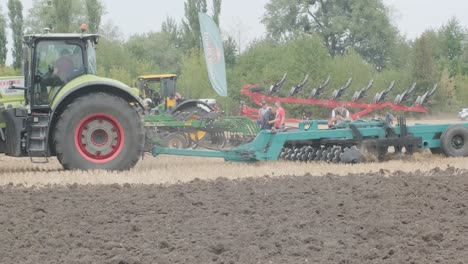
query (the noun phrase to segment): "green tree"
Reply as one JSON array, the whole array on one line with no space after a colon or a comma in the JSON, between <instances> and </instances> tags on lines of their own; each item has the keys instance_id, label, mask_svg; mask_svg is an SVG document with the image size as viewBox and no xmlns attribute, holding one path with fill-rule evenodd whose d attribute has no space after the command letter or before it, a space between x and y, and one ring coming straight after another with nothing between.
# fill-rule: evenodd
<instances>
[{"instance_id":1,"label":"green tree","mask_svg":"<svg viewBox=\"0 0 468 264\"><path fill-rule=\"evenodd\" d=\"M208 79L208 73L206 67L205 60L202 53L200 49L193 49L190 53L183 57L181 64L181 74L178 80L178 89L184 97L189 98L213 98L216 94L212 88L210 83Z\"/></svg>"},{"instance_id":2,"label":"green tree","mask_svg":"<svg viewBox=\"0 0 468 264\"><path fill-rule=\"evenodd\" d=\"M360 55L379 69L384 68L391 60L391 51L396 40L397 32L396 28L391 25L387 9L381 0L299 0L295 1L283 0L271 0L266 6L266 13L261 21L266 25L268 35L276 40L284 40L297 35L316 33L322 38L324 44L332 56L344 54L348 49L352 48L357 51Z\"/></svg>"},{"instance_id":3,"label":"green tree","mask_svg":"<svg viewBox=\"0 0 468 264\"><path fill-rule=\"evenodd\" d=\"M456 98L458 98L458 103L459 103L458 107L462 107L465 108L468 103L468 76L466 75L459 75L455 77L456 89ZM444 103L440 105L446 105L444 101L441 101Z\"/></svg>"},{"instance_id":4,"label":"green tree","mask_svg":"<svg viewBox=\"0 0 468 264\"><path fill-rule=\"evenodd\" d=\"M116 26L112 21L108 21L101 25L99 29L99 33L102 38L107 40L113 42L123 43L124 41L123 34L118 26Z\"/></svg>"},{"instance_id":5,"label":"green tree","mask_svg":"<svg viewBox=\"0 0 468 264\"><path fill-rule=\"evenodd\" d=\"M414 81L418 83L417 91L420 92L427 90L430 87L437 81L437 71L435 66L434 57L434 53L433 48L434 44L430 42L434 40L434 32L429 31L422 34L420 38L416 39L413 45L413 52L411 60L411 69L410 71Z\"/></svg>"},{"instance_id":6,"label":"green tree","mask_svg":"<svg viewBox=\"0 0 468 264\"><path fill-rule=\"evenodd\" d=\"M5 62L7 54L7 49L6 45L7 45L6 26L6 21L1 9L0 10L0 66L5 66Z\"/></svg>"},{"instance_id":7,"label":"green tree","mask_svg":"<svg viewBox=\"0 0 468 264\"><path fill-rule=\"evenodd\" d=\"M57 32L70 32L72 19L72 0L53 0L52 3L53 8L54 12L53 12L55 20L54 21L54 30Z\"/></svg>"},{"instance_id":8,"label":"green tree","mask_svg":"<svg viewBox=\"0 0 468 264\"><path fill-rule=\"evenodd\" d=\"M263 17L262 22L265 24L268 36L276 40L281 40L288 39L292 36L305 32L309 34L312 30L307 13L304 14L302 9L310 5L304 1L276 0L270 0L270 2L266 4L265 8L266 12Z\"/></svg>"},{"instance_id":9,"label":"green tree","mask_svg":"<svg viewBox=\"0 0 468 264\"><path fill-rule=\"evenodd\" d=\"M33 0L33 6L29 11L27 18L25 21L25 28L27 33L41 33L45 28L49 28L54 32L78 32L81 24L86 20L85 0Z\"/></svg>"},{"instance_id":10,"label":"green tree","mask_svg":"<svg viewBox=\"0 0 468 264\"><path fill-rule=\"evenodd\" d=\"M97 48L97 58L99 67L98 68L100 75L109 76L111 69L118 65L127 69L135 69L135 60L133 60L131 53L124 48L123 43L116 41L106 39L102 38Z\"/></svg>"},{"instance_id":11,"label":"green tree","mask_svg":"<svg viewBox=\"0 0 468 264\"><path fill-rule=\"evenodd\" d=\"M138 76L148 74L153 74L160 71L157 65L155 65L147 59L142 59L135 56L128 48L127 44L121 41L117 38L111 39L102 38L97 48L98 71L98 75L113 78L121 81L129 85L130 85L136 82ZM112 27L114 31L117 29Z\"/></svg>"},{"instance_id":12,"label":"green tree","mask_svg":"<svg viewBox=\"0 0 468 264\"><path fill-rule=\"evenodd\" d=\"M468 38L465 42L463 54L461 60L461 74L466 75L468 75L468 42Z\"/></svg>"},{"instance_id":13,"label":"green tree","mask_svg":"<svg viewBox=\"0 0 468 264\"><path fill-rule=\"evenodd\" d=\"M320 38L316 36L303 36L291 40L287 42L279 44L267 39L255 42L248 47L238 58L233 70L229 71L228 85L230 97L238 102L248 99L240 95L240 88L247 84L258 84L262 86L267 87L276 82L282 77L284 73L288 74L287 80L283 88L279 95L286 96L292 86L298 84L308 73L309 77L308 85L303 92L298 95L300 97L308 97L317 84L322 82L329 75L332 68L331 59L326 49L321 42ZM319 108L308 106L296 106L285 104L289 117L299 116L304 111L315 117L321 115ZM341 80L337 75L333 77L334 82L342 84L346 79Z\"/></svg>"},{"instance_id":14,"label":"green tree","mask_svg":"<svg viewBox=\"0 0 468 264\"><path fill-rule=\"evenodd\" d=\"M108 74L107 72L107 77L110 78L121 81L122 82L130 86L132 86L133 82L136 80L126 68L119 66L112 66L114 67L110 68Z\"/></svg>"},{"instance_id":15,"label":"green tree","mask_svg":"<svg viewBox=\"0 0 468 264\"><path fill-rule=\"evenodd\" d=\"M187 0L184 4L185 19L182 21L183 41L183 48L185 51L189 51L193 48L199 49L201 46L201 32L199 23L198 14L200 12L207 13L207 5L206 0Z\"/></svg>"},{"instance_id":16,"label":"green tree","mask_svg":"<svg viewBox=\"0 0 468 264\"><path fill-rule=\"evenodd\" d=\"M198 12L207 13L207 0L186 0L184 4L184 8L185 16L182 22L181 28L182 36L182 47L185 52L191 52L192 48L201 49L201 33L198 16ZM220 17L221 11L222 0L213 0L213 13L212 17L216 24L219 26ZM167 29L167 20L164 25Z\"/></svg>"},{"instance_id":17,"label":"green tree","mask_svg":"<svg viewBox=\"0 0 468 264\"><path fill-rule=\"evenodd\" d=\"M99 30L100 25L101 21L101 18L104 12L104 7L101 1L99 0L86 0L86 15L89 28L89 31L93 33L97 33Z\"/></svg>"},{"instance_id":18,"label":"green tree","mask_svg":"<svg viewBox=\"0 0 468 264\"><path fill-rule=\"evenodd\" d=\"M152 32L144 34L131 36L124 45L125 49L129 51L136 60L147 61L156 66L160 70L167 72L176 73L180 73L180 63L182 56L181 50L172 41L172 36L166 33L160 32Z\"/></svg>"},{"instance_id":19,"label":"green tree","mask_svg":"<svg viewBox=\"0 0 468 264\"><path fill-rule=\"evenodd\" d=\"M213 18L214 22L218 25L219 28L220 22L219 18L220 16L221 10L222 0L213 0Z\"/></svg>"},{"instance_id":20,"label":"green tree","mask_svg":"<svg viewBox=\"0 0 468 264\"><path fill-rule=\"evenodd\" d=\"M329 74L332 78L330 85L331 90L336 89L344 85L344 84L347 79L352 78L352 84L344 94L342 99L350 100L355 91L359 90L363 87L372 79L374 74L372 66L367 63L354 50L350 50L346 55L342 56L337 56L332 59L330 65L328 69Z\"/></svg>"},{"instance_id":21,"label":"green tree","mask_svg":"<svg viewBox=\"0 0 468 264\"><path fill-rule=\"evenodd\" d=\"M466 35L465 31L460 24L460 22L455 18L451 18L439 31L440 36L441 35L442 39L443 55L449 59L449 60L453 60L459 58L462 54L463 50L462 49L462 43Z\"/></svg>"},{"instance_id":22,"label":"green tree","mask_svg":"<svg viewBox=\"0 0 468 264\"><path fill-rule=\"evenodd\" d=\"M446 68L442 73L439 83L440 85L440 92L436 95L436 99L440 102L437 107L439 111L444 112L455 111L459 107L460 103L457 96L456 82L454 77L449 75L451 74L449 72Z\"/></svg>"},{"instance_id":23,"label":"green tree","mask_svg":"<svg viewBox=\"0 0 468 264\"><path fill-rule=\"evenodd\" d=\"M451 76L457 75L462 69L463 43L466 37L466 32L460 24L460 23L456 18L452 18L440 29L438 33L440 40L441 50L443 58L448 67Z\"/></svg>"},{"instance_id":24,"label":"green tree","mask_svg":"<svg viewBox=\"0 0 468 264\"><path fill-rule=\"evenodd\" d=\"M52 29L54 23L54 19L52 13L52 9L51 2L44 0L33 0L31 9L29 9L28 14L25 20L25 29L27 33L42 33L44 28Z\"/></svg>"},{"instance_id":25,"label":"green tree","mask_svg":"<svg viewBox=\"0 0 468 264\"><path fill-rule=\"evenodd\" d=\"M329 74L331 59L318 36L302 36L284 43L278 44L267 39L251 44L238 59L235 68L237 77L236 79L237 83L228 86L238 89L243 85L250 83L263 85L267 87L280 79L284 73L288 73L287 81L284 86L285 87L290 87L300 82L307 73L310 77L309 82L310 85L322 82L325 77ZM284 96L288 91L284 88ZM343 80L335 80L340 82Z\"/></svg>"},{"instance_id":26,"label":"green tree","mask_svg":"<svg viewBox=\"0 0 468 264\"><path fill-rule=\"evenodd\" d=\"M238 46L236 41L233 37L229 36L223 42L224 53L225 59L226 67L230 67L234 66L236 61L237 55Z\"/></svg>"},{"instance_id":27,"label":"green tree","mask_svg":"<svg viewBox=\"0 0 468 264\"><path fill-rule=\"evenodd\" d=\"M10 22L10 27L12 31L13 49L12 47L13 67L18 70L21 66L22 58L22 50L23 28L23 16L22 12L23 8L21 1L17 0L8 0L8 7L9 11L8 14Z\"/></svg>"},{"instance_id":28,"label":"green tree","mask_svg":"<svg viewBox=\"0 0 468 264\"><path fill-rule=\"evenodd\" d=\"M405 90L412 84L413 80L410 76L409 72L406 70L404 70L408 68L395 68L391 69L387 69L378 73L373 76L374 80L373 88L369 92L369 96L368 101L372 100L374 95L378 92L380 92L385 89L388 88L392 81L396 81L394 87L388 95L387 101L393 101L397 94L401 94Z\"/></svg>"},{"instance_id":29,"label":"green tree","mask_svg":"<svg viewBox=\"0 0 468 264\"><path fill-rule=\"evenodd\" d=\"M167 17L165 21L162 23L161 28L161 32L170 36L170 39L173 44L177 47L181 47L182 41L182 33L181 29L175 20L171 17Z\"/></svg>"},{"instance_id":30,"label":"green tree","mask_svg":"<svg viewBox=\"0 0 468 264\"><path fill-rule=\"evenodd\" d=\"M8 66L0 66L0 76L17 76L21 74L21 72L20 71Z\"/></svg>"},{"instance_id":31,"label":"green tree","mask_svg":"<svg viewBox=\"0 0 468 264\"><path fill-rule=\"evenodd\" d=\"M402 71L403 71L408 68L409 64L409 62L408 58L410 57L411 53L411 46L409 42L405 39L402 37L398 37L396 41L395 46L391 51L390 58L391 58L390 63L387 68L398 69Z\"/></svg>"}]
</instances>

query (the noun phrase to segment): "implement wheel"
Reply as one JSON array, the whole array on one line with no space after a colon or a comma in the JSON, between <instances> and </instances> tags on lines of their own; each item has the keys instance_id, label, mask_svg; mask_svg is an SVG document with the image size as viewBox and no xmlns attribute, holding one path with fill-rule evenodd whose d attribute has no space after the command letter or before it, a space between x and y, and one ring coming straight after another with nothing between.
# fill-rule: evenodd
<instances>
[{"instance_id":1,"label":"implement wheel","mask_svg":"<svg viewBox=\"0 0 468 264\"><path fill-rule=\"evenodd\" d=\"M136 164L142 153L144 144L144 131L137 111L130 106L128 102L117 96L104 93L92 93L75 99L60 116L55 127L54 140L57 158L65 169L79 169L83 170L92 169L117 170L126 170L131 168Z\"/></svg>"},{"instance_id":2,"label":"implement wheel","mask_svg":"<svg viewBox=\"0 0 468 264\"><path fill-rule=\"evenodd\" d=\"M170 133L172 134L167 135L164 139L166 143L166 147L169 148L176 149L180 149L187 148L188 144L187 140L185 136L179 133Z\"/></svg>"},{"instance_id":3,"label":"implement wheel","mask_svg":"<svg viewBox=\"0 0 468 264\"><path fill-rule=\"evenodd\" d=\"M440 141L442 150L447 156L452 157L463 157L468 156L468 129L462 126L456 125L448 128L442 133Z\"/></svg>"}]
</instances>

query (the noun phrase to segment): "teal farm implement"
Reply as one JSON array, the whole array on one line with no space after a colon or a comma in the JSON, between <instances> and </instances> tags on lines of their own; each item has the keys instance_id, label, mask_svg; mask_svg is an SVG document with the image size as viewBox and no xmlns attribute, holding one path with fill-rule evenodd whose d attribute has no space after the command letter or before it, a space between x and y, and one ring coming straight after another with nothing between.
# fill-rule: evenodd
<instances>
[{"instance_id":1,"label":"teal farm implement","mask_svg":"<svg viewBox=\"0 0 468 264\"><path fill-rule=\"evenodd\" d=\"M380 161L386 160L389 147L393 147L396 152L403 152L410 155L423 149L428 149L435 154L443 154L454 157L468 156L468 123L452 124L419 124L408 126L404 118L399 118L397 126L392 127L382 121L358 121L343 123L339 126L333 127L325 127L328 121L322 120L304 121L299 124L299 128L292 131L273 131L265 130L260 132L253 141L230 149L217 150L173 149L154 147L152 151L154 157L162 154L207 157L218 157L233 162L247 162L283 160L306 161L322 161L338 163L356 163L363 162L371 154Z\"/></svg>"}]
</instances>

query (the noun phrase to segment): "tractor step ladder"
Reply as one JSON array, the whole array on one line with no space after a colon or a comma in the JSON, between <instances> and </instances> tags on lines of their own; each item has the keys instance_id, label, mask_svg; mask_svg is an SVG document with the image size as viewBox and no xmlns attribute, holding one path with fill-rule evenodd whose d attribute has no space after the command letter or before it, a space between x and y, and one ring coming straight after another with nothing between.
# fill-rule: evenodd
<instances>
[{"instance_id":1,"label":"tractor step ladder","mask_svg":"<svg viewBox=\"0 0 468 264\"><path fill-rule=\"evenodd\" d=\"M48 155L49 157L48 148L48 137L49 123L50 115L47 113L33 113L29 118L28 116L27 125L28 134L27 141L27 152L30 158L32 163L48 163ZM34 157L42 157L46 160L34 160Z\"/></svg>"}]
</instances>

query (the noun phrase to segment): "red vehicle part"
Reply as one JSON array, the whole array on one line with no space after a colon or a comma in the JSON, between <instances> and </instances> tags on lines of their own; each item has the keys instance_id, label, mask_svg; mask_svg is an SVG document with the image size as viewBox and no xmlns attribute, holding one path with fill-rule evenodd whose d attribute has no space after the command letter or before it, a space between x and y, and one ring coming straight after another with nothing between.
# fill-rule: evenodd
<instances>
[{"instance_id":1,"label":"red vehicle part","mask_svg":"<svg viewBox=\"0 0 468 264\"><path fill-rule=\"evenodd\" d=\"M75 144L79 153L85 159L95 163L104 163L113 159L119 155L124 145L124 131L121 125L113 116L103 113L97 113L86 117L81 121L77 127L75 134Z\"/></svg>"},{"instance_id":2,"label":"red vehicle part","mask_svg":"<svg viewBox=\"0 0 468 264\"><path fill-rule=\"evenodd\" d=\"M421 105L409 106L402 105L390 102L378 103L363 103L355 101L350 102L346 102L334 100L321 100L312 98L308 99L289 97L281 97L269 95L265 95L260 92L251 91L260 86L256 85L245 85L241 90L242 94L252 99L254 103L260 106L262 101L274 102L278 101L282 103L300 104L309 105L315 105L330 108L334 108L341 104L347 108L360 109L357 113L351 114L351 118L355 120L374 111L383 109L387 107L394 111L406 112L427 113L427 108ZM258 109L252 108L247 106L243 106L240 114L256 120L258 114ZM287 119L288 122L297 122L301 119Z\"/></svg>"}]
</instances>

